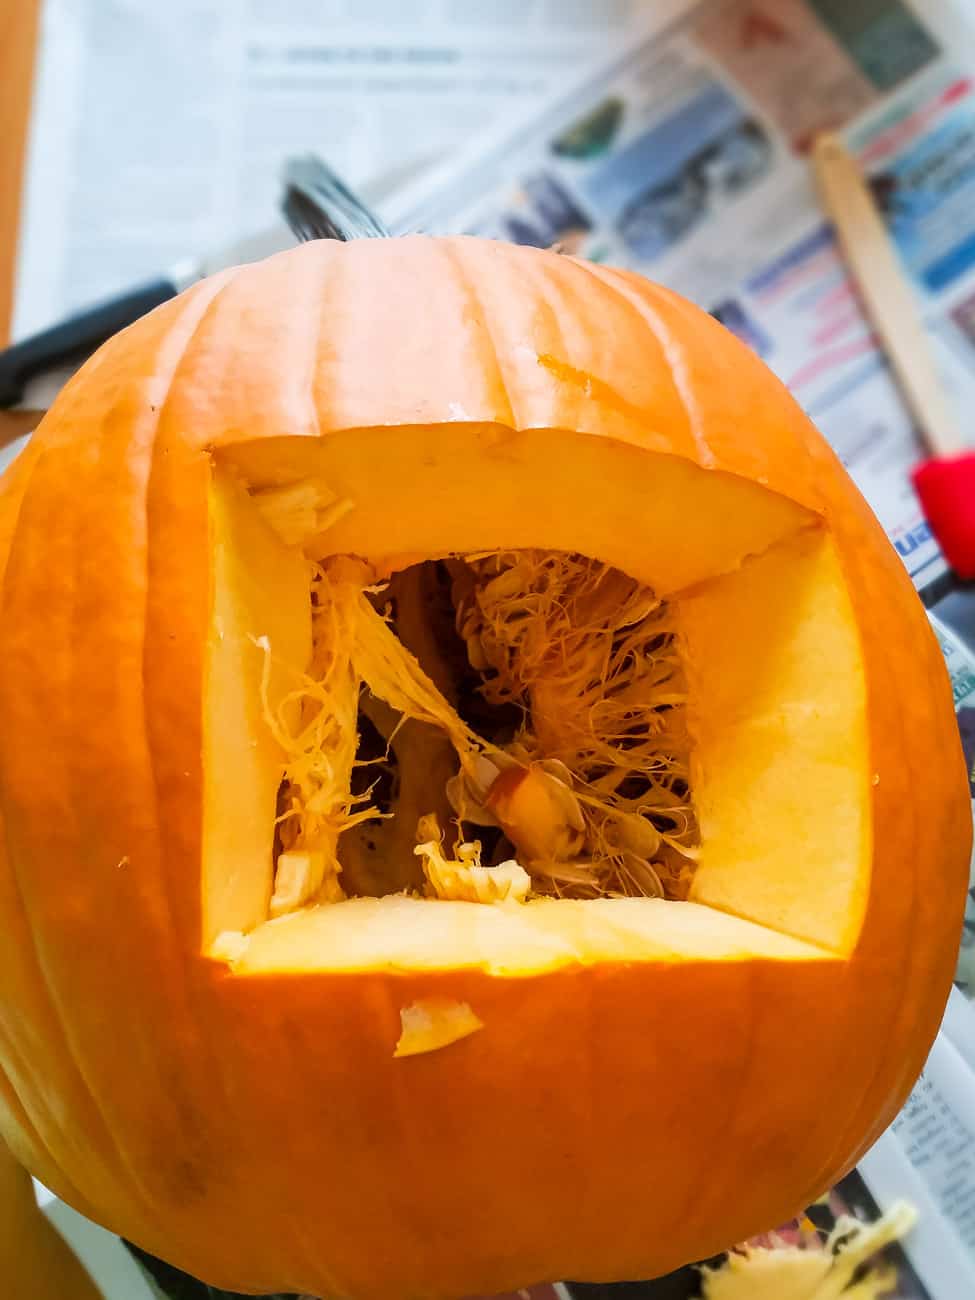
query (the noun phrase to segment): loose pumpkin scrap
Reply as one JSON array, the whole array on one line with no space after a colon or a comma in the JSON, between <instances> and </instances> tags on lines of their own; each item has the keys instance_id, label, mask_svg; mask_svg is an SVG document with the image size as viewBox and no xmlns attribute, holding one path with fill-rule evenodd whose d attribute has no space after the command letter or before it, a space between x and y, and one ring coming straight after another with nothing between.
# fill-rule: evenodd
<instances>
[{"instance_id":1,"label":"loose pumpkin scrap","mask_svg":"<svg viewBox=\"0 0 975 1300\"><path fill-rule=\"evenodd\" d=\"M781 1223L838 1179L889 1121L917 1076L947 997L967 883L971 810L945 670L917 599L885 537L832 453L764 365L703 312L636 276L482 240L415 238L314 245L206 281L110 341L67 387L0 486L0 813L0 1127L19 1158L63 1198L143 1248L226 1290L368 1297L488 1294L562 1276L605 1281L661 1273Z\"/></svg>"},{"instance_id":2,"label":"loose pumpkin scrap","mask_svg":"<svg viewBox=\"0 0 975 1300\"><path fill-rule=\"evenodd\" d=\"M720 1268L703 1268L702 1300L878 1300L898 1294L896 1270L882 1256L883 1249L909 1233L917 1218L916 1212L904 1202L896 1202L875 1224L865 1224L850 1216L841 1217L820 1249L804 1248L782 1242L767 1246L746 1246L730 1254Z\"/></svg>"}]
</instances>

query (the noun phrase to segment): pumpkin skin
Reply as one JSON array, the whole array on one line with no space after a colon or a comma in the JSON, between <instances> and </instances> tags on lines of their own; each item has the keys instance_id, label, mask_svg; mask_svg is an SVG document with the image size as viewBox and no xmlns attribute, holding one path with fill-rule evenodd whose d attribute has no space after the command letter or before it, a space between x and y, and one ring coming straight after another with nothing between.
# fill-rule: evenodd
<instances>
[{"instance_id":1,"label":"pumpkin skin","mask_svg":"<svg viewBox=\"0 0 975 1300\"><path fill-rule=\"evenodd\" d=\"M110 341L66 388L0 486L0 808L0 1066L1 1129L21 1161L78 1210L209 1283L237 1291L359 1296L488 1294L558 1277L609 1280L654 1276L783 1222L836 1181L890 1122L917 1077L944 1007L956 955L971 846L969 799L946 671L904 568L835 457L781 385L741 343L697 308L638 277L496 242L415 238L344 245L317 243L205 281ZM788 953L729 940L718 956L625 951L503 969L490 963L372 963L322 970L276 958L264 969L235 969L208 950L201 895L207 654L212 599L210 494L214 459L228 458L252 487L289 481L319 458L361 505L329 534L337 551L419 554L518 545L580 548L693 596L715 572L733 576L801 519L801 535L829 540L862 691L864 864L832 949L807 932ZM644 544L594 473L615 466L638 495L658 482L691 484L672 507L696 526L663 560L649 509ZM470 1005L484 1028L441 1050L395 1059L402 1008L433 997ZM498 484L488 505L450 508L464 473ZM706 493L726 492L737 507L718 519ZM756 603L741 585L728 587L729 611ZM714 893L721 916L733 910L717 872ZM701 716L703 752L722 728Z\"/></svg>"}]
</instances>

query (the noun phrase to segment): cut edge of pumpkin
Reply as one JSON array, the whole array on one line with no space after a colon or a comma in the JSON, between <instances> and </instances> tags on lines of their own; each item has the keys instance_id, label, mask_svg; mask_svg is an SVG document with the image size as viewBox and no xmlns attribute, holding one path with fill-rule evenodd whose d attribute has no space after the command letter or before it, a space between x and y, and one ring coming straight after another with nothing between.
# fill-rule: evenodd
<instances>
[{"instance_id":1,"label":"cut edge of pumpkin","mask_svg":"<svg viewBox=\"0 0 975 1300\"><path fill-rule=\"evenodd\" d=\"M390 557L398 568L426 557L532 547L580 553L621 569L665 599L738 566L799 529L822 523L821 516L761 483L720 469L704 469L677 454L645 450L605 436L558 428L517 429L507 425L459 421L446 424L355 427L333 431L323 438L296 435L238 440L211 452L212 463L238 476L279 534L317 561L340 554L368 557L379 571ZM687 502L695 499L695 529L687 531ZM579 509L580 484L586 493L585 509Z\"/></svg>"},{"instance_id":2,"label":"cut edge of pumpkin","mask_svg":"<svg viewBox=\"0 0 975 1300\"><path fill-rule=\"evenodd\" d=\"M786 938L797 944L799 948L789 948L790 955L818 956L841 955L850 950L855 943L869 879L869 853L864 851L870 836L861 835L854 856L856 860L847 871L847 895L844 906L839 909L844 914L811 927L795 925L796 914L804 910L809 912L809 899L798 897L802 893L808 894L808 890L800 890L789 906L773 908L764 915L762 905L755 906L755 897L743 900L733 886L728 890L728 873L714 872L714 855L705 853L704 861L707 867L704 877L704 886L695 890L695 911L700 907L716 916L726 915L730 922L741 922L759 932L766 932L774 937L771 942L757 939L750 929L747 941L743 940L740 931L736 931L739 939L737 954L742 955L777 950L778 938ZM255 947L254 940L258 939L258 932L268 928L291 924L290 935L294 939L305 924L309 934L321 929L321 925L306 918L296 930L293 917L283 916L270 920L258 920L257 924L239 926L219 924L217 916L212 916L204 932L210 936L205 942L205 949L229 962L234 970L266 969L265 961L282 963L284 967L293 967L297 958L286 955L279 939L265 944L263 935ZM746 570L751 571L756 564L761 565L768 554L782 552L789 556L788 564L793 564L797 558L801 561L804 550L807 559L812 552L829 553L835 566L835 553L824 530L809 527L809 517L804 512L797 515L795 531L769 543L766 551L757 556L744 556L731 572L694 585L688 595L688 599L698 603L707 597L709 589ZM845 649L854 651L849 675L854 681L854 689L850 698L856 704L856 680L859 675L859 683L862 691L862 674L856 654L856 630L850 612L840 607L849 602L841 581L838 586L832 579L827 585L839 599L833 612L841 625L848 618L848 633ZM610 960L613 951L627 953L623 960L660 960L664 952L672 951L665 941L654 947L649 936L643 934L643 927L638 925L637 930L642 936L640 954L635 950L628 940L621 945L617 940L609 941L604 927L603 937L607 944L605 955ZM396 554L413 559L424 558L423 549L414 545L414 538L403 536L401 529L395 537L386 537L378 529L375 539L377 553L388 556ZM664 919L673 907L686 908L686 903L675 904L658 900L637 899L623 900L592 900L578 904L584 907L604 902L627 902L641 907L652 901L659 903L654 912L654 924L669 928L672 922ZM347 502L350 498L342 493L316 486L312 493L316 501L324 501L326 510L333 509L335 502ZM549 951L541 964L546 965L586 959L580 954L586 949L570 945L559 957ZM306 955L306 965L325 969L333 966L335 956L321 949L314 961L310 953ZM262 520L263 533L261 545L267 547L269 537L280 545L281 526L273 526L273 520ZM435 905L486 910L482 903L459 901L447 903L441 900ZM328 906L341 908L347 917L353 915L345 910L362 902L377 902L381 905L388 900L367 900L351 899L348 904L336 902ZM260 634L251 637L256 649L262 651L261 676L266 676L266 642L262 650ZM344 505L336 514L337 526L355 512ZM529 968L540 960L537 956L520 963L514 962L512 969ZM515 905L522 911L534 910L540 904L534 901L528 904ZM235 477L218 471L214 481ZM380 965L384 964L381 954L377 953L370 959ZM850 774L857 764L857 757L854 753L849 764ZM865 738L865 729L857 723L853 730ZM414 900L421 906L433 905L433 900ZM712 945L706 941L699 955L705 955ZM269 500L275 500L273 494L264 498L264 515ZM493 959L488 955L481 964L491 967ZM846 790L847 798L853 805L858 801ZM243 497L241 490L236 484L232 491ZM280 590L276 588L272 599L279 600ZM460 925L460 913L453 913L454 920ZM721 875L720 888L711 886ZM293 553L295 544L293 540L286 550ZM426 965L418 955L416 961L419 966ZM692 955L688 949L678 959ZM396 966L399 959L391 957L392 966ZM859 754L864 766L866 761L865 754ZM859 793L867 783L865 775ZM506 912L512 905L508 903L503 905ZM357 915L365 915L359 907ZM276 501L275 509L280 507L280 501ZM307 510L307 496L303 508ZM306 909L310 913L320 909ZM469 861L462 865L472 866ZM271 958L272 951L278 955ZM375 924L374 917L369 924ZM861 697L859 705L864 705ZM266 680L264 686L266 699Z\"/></svg>"},{"instance_id":3,"label":"cut edge of pumpkin","mask_svg":"<svg viewBox=\"0 0 975 1300\"><path fill-rule=\"evenodd\" d=\"M307 908L256 927L249 935L223 934L210 955L225 962L235 974L385 971L398 974L467 971L508 978L530 977L563 968L609 963L675 965L708 961L838 961L837 953L701 904L655 899L538 900L522 905L429 900L398 894L375 898L355 897L332 905Z\"/></svg>"}]
</instances>

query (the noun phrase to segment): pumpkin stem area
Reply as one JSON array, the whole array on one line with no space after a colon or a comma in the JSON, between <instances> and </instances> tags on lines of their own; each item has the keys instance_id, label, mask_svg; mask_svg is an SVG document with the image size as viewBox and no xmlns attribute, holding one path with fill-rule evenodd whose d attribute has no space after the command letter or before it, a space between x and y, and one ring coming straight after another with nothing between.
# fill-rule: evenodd
<instances>
[{"instance_id":1,"label":"pumpkin stem area","mask_svg":"<svg viewBox=\"0 0 975 1300\"><path fill-rule=\"evenodd\" d=\"M673 607L617 569L580 555L540 550L516 550L432 560L383 571L355 558L334 557L316 567L311 587L313 654L307 677L272 708L265 688L265 715L287 759L278 797L272 918L313 903L400 893L452 900L521 902L532 896L581 899L620 896L686 898L699 836L691 802L685 680Z\"/></svg>"}]
</instances>

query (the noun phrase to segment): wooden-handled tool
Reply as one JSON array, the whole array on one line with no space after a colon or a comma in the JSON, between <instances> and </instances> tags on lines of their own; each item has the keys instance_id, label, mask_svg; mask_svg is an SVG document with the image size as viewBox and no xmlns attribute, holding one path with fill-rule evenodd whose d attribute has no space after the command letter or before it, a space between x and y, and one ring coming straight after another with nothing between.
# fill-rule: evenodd
<instances>
[{"instance_id":1,"label":"wooden-handled tool","mask_svg":"<svg viewBox=\"0 0 975 1300\"><path fill-rule=\"evenodd\" d=\"M820 135L813 146L813 168L824 205L832 221L847 264L930 457L915 468L912 477L927 519L946 557L960 578L975 578L975 451L967 450L938 375L914 294L905 276L901 261L859 166L836 135Z\"/></svg>"}]
</instances>

